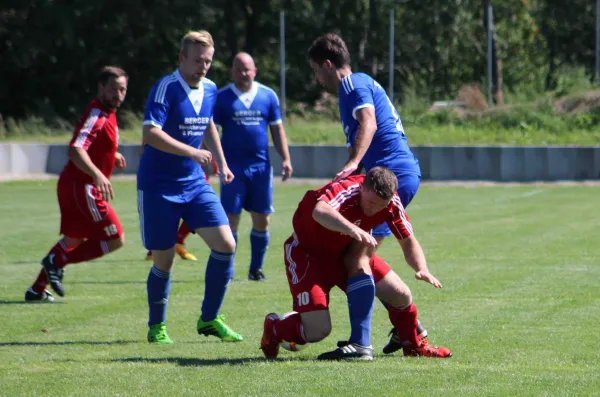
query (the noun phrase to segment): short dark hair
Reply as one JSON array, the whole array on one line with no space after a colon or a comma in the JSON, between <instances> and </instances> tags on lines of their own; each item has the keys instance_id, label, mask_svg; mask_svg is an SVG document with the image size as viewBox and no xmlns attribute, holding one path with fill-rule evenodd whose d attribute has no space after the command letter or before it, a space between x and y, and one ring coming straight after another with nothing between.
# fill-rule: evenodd
<instances>
[{"instance_id":1,"label":"short dark hair","mask_svg":"<svg viewBox=\"0 0 600 397\"><path fill-rule=\"evenodd\" d=\"M122 69L118 67L114 66L104 66L101 70L98 76L98 82L104 86L105 86L110 78L115 78L124 77L128 79L127 73Z\"/></svg>"},{"instance_id":2,"label":"short dark hair","mask_svg":"<svg viewBox=\"0 0 600 397\"><path fill-rule=\"evenodd\" d=\"M340 68L350 64L350 55L346 44L341 37L334 33L328 33L315 40L309 49L308 54L308 59L320 65L322 65L325 60L329 60L338 68Z\"/></svg>"},{"instance_id":3,"label":"short dark hair","mask_svg":"<svg viewBox=\"0 0 600 397\"><path fill-rule=\"evenodd\" d=\"M366 174L363 182L364 186L373 191L381 198L387 200L392 199L398 188L398 183L396 175L390 170L384 167L374 167Z\"/></svg>"}]
</instances>

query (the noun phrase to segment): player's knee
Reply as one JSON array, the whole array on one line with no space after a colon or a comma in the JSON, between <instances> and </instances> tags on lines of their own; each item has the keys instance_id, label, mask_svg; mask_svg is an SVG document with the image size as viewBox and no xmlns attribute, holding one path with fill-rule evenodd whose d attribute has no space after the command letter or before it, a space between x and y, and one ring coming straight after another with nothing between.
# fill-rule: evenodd
<instances>
[{"instance_id":1,"label":"player's knee","mask_svg":"<svg viewBox=\"0 0 600 397\"><path fill-rule=\"evenodd\" d=\"M307 342L312 343L321 341L330 335L332 327L330 323L323 323L321 324L312 324L308 327L304 326L304 331Z\"/></svg>"},{"instance_id":2,"label":"player's knee","mask_svg":"<svg viewBox=\"0 0 600 397\"><path fill-rule=\"evenodd\" d=\"M255 216L253 218L253 228L258 231L266 231L268 228L270 224L270 219L269 215L263 214L259 214L261 215Z\"/></svg>"},{"instance_id":3,"label":"player's knee","mask_svg":"<svg viewBox=\"0 0 600 397\"><path fill-rule=\"evenodd\" d=\"M369 263L370 259L367 255L361 255L357 257L350 255L346 255L344 258L344 264L349 277L353 277L361 275L371 275L372 271Z\"/></svg>"},{"instance_id":4,"label":"player's knee","mask_svg":"<svg viewBox=\"0 0 600 397\"><path fill-rule=\"evenodd\" d=\"M112 252L124 246L125 240L125 236L123 233L118 239L110 240L107 242L110 252Z\"/></svg>"}]
</instances>

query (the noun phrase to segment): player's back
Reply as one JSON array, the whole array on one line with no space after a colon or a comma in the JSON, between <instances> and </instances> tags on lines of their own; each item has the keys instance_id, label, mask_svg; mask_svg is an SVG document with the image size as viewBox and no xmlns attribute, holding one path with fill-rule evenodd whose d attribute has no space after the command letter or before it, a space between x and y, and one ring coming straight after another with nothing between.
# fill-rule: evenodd
<instances>
[{"instance_id":1,"label":"player's back","mask_svg":"<svg viewBox=\"0 0 600 397\"><path fill-rule=\"evenodd\" d=\"M372 216L367 216L362 210L360 204L360 188L366 175L355 175L338 181L333 181L318 189L307 192L301 201L293 217L293 225L296 238L304 250L314 255L336 258L341 255L347 246L353 240L350 236L322 227L313 217L313 211L318 201L323 201L340 213L343 217L363 230L369 231L383 222L388 222L396 238L402 239L412 234L412 227L396 192L386 207Z\"/></svg>"},{"instance_id":2,"label":"player's back","mask_svg":"<svg viewBox=\"0 0 600 397\"><path fill-rule=\"evenodd\" d=\"M421 174L418 162L408 145L401 119L382 86L371 77L363 73L354 73L344 78L340 83L339 94L339 106L341 119L348 144L353 144L360 125L356 117L356 113L360 108L370 107L374 108L377 125L377 129L370 145L362 161L367 171L376 166L384 166L397 173L410 173Z\"/></svg>"},{"instance_id":3,"label":"player's back","mask_svg":"<svg viewBox=\"0 0 600 397\"><path fill-rule=\"evenodd\" d=\"M144 120L144 125L156 126L173 138L194 148L199 148L205 131L212 117L217 89L213 82L205 78L201 80L198 88L190 88L177 71L160 79L153 87L148 98ZM175 201L187 201L196 189L205 183L203 170L198 163L187 157L171 154L146 145L140 161L138 172L138 189L145 190L154 190L171 197Z\"/></svg>"},{"instance_id":4,"label":"player's back","mask_svg":"<svg viewBox=\"0 0 600 397\"><path fill-rule=\"evenodd\" d=\"M101 103L98 99L94 99L89 103L75 127L72 139L69 144L70 147L85 149L92 162L107 178L111 178L115 162L115 157L118 145L119 135L115 109L110 108ZM89 184L94 183L93 178L82 171L69 159L61 175L61 178Z\"/></svg>"},{"instance_id":5,"label":"player's back","mask_svg":"<svg viewBox=\"0 0 600 397\"><path fill-rule=\"evenodd\" d=\"M268 148L268 125L281 123L281 118L278 99L274 91L255 81L248 92L242 92L232 83L219 90L214 115L215 123L222 127L221 145L228 164L246 166L258 163L269 163Z\"/></svg>"}]
</instances>

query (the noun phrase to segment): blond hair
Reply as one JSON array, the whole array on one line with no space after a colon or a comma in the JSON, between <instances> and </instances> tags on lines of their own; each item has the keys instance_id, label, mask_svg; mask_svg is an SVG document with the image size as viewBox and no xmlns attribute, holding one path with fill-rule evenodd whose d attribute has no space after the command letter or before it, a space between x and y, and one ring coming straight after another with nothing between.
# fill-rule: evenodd
<instances>
[{"instance_id":1,"label":"blond hair","mask_svg":"<svg viewBox=\"0 0 600 397\"><path fill-rule=\"evenodd\" d=\"M190 31L186 33L181 42L180 51L186 56L188 47L192 44L199 44L204 47L214 47L214 43L213 39L211 35L208 31L203 30L201 31Z\"/></svg>"}]
</instances>

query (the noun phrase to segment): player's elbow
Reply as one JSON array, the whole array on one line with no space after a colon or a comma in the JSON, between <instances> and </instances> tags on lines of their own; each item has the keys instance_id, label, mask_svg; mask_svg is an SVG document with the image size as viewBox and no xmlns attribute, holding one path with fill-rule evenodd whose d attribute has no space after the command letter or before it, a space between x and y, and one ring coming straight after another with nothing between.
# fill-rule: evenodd
<instances>
[{"instance_id":1,"label":"player's elbow","mask_svg":"<svg viewBox=\"0 0 600 397\"><path fill-rule=\"evenodd\" d=\"M70 146L68 150L68 156L69 160L74 161L82 157L80 151L84 149L82 149L77 147L74 147Z\"/></svg>"},{"instance_id":2,"label":"player's elbow","mask_svg":"<svg viewBox=\"0 0 600 397\"><path fill-rule=\"evenodd\" d=\"M319 201L316 205L312 212L312 217L316 222L321 223L322 220L325 214L325 212L326 208L323 207L328 205L325 202Z\"/></svg>"}]
</instances>

